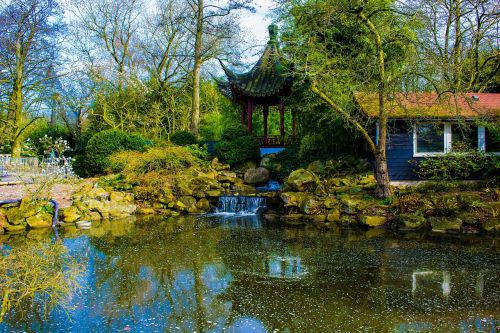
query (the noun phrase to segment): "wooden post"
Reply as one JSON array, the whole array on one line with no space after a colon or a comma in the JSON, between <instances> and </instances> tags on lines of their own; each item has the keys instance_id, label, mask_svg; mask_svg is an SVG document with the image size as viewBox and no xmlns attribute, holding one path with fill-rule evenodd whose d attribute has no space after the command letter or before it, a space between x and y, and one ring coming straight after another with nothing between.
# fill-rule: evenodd
<instances>
[{"instance_id":1,"label":"wooden post","mask_svg":"<svg viewBox=\"0 0 500 333\"><path fill-rule=\"evenodd\" d=\"M264 105L263 108L263 116L264 134L264 144L267 144L268 132L268 121L269 107L268 105Z\"/></svg>"},{"instance_id":2,"label":"wooden post","mask_svg":"<svg viewBox=\"0 0 500 333\"><path fill-rule=\"evenodd\" d=\"M252 125L253 104L253 101L250 99L248 99L247 108L247 120L248 130L250 134L253 132Z\"/></svg>"},{"instance_id":3,"label":"wooden post","mask_svg":"<svg viewBox=\"0 0 500 333\"><path fill-rule=\"evenodd\" d=\"M292 129L292 137L294 137L295 138L297 134L297 111L295 110L293 110L292 115L293 122Z\"/></svg>"},{"instance_id":4,"label":"wooden post","mask_svg":"<svg viewBox=\"0 0 500 333\"><path fill-rule=\"evenodd\" d=\"M283 100L280 100L278 107L279 108L280 118L280 132L281 140L283 140L285 135L284 122L284 104Z\"/></svg>"}]
</instances>

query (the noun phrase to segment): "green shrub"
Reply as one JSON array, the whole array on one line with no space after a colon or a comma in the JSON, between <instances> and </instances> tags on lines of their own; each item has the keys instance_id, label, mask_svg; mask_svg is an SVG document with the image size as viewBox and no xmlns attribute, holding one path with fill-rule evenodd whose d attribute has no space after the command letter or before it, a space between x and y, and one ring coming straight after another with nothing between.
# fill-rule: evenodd
<instances>
[{"instance_id":1,"label":"green shrub","mask_svg":"<svg viewBox=\"0 0 500 333\"><path fill-rule=\"evenodd\" d=\"M83 172L82 176L91 176L103 173L109 171L111 166L110 155L116 152L126 150L145 151L145 143L141 136L131 134L118 130L105 130L94 135L89 141L86 147L85 158L83 167L83 171L78 164L78 170Z\"/></svg>"},{"instance_id":2,"label":"green shrub","mask_svg":"<svg viewBox=\"0 0 500 333\"><path fill-rule=\"evenodd\" d=\"M187 131L181 131L174 133L171 137L171 142L179 146L183 146L192 145L197 143L197 140L195 136L191 133Z\"/></svg>"},{"instance_id":3,"label":"green shrub","mask_svg":"<svg viewBox=\"0 0 500 333\"><path fill-rule=\"evenodd\" d=\"M229 127L223 132L221 140L215 146L215 153L218 158L225 163L234 164L241 163L250 160L256 160L260 158L260 147L258 142L255 138L251 136L243 126L239 125L240 126Z\"/></svg>"},{"instance_id":4,"label":"green shrub","mask_svg":"<svg viewBox=\"0 0 500 333\"><path fill-rule=\"evenodd\" d=\"M121 151L114 154L109 158L110 168L112 172L121 172L132 175L139 176L152 172L159 174L165 173L174 173L177 171L194 166L200 166L203 162L186 147L169 146L171 147L154 147L145 152L129 151Z\"/></svg>"},{"instance_id":5,"label":"green shrub","mask_svg":"<svg viewBox=\"0 0 500 333\"><path fill-rule=\"evenodd\" d=\"M454 147L452 151L443 155L425 159L419 162L413 161L410 162L417 165L416 174L423 179L428 179L436 181L446 181L464 179L468 179L476 177L480 174L483 176L490 173L494 174L494 169L498 170L498 166L494 164L494 158L487 155L483 152L474 149L470 149L464 144L458 143L454 143Z\"/></svg>"}]
</instances>

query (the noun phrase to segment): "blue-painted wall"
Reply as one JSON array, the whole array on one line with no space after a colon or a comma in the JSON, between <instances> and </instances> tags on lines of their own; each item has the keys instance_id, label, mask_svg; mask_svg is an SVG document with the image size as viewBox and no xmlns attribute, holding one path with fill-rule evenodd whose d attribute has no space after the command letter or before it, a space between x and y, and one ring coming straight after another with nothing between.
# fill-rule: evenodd
<instances>
[{"instance_id":1,"label":"blue-painted wall","mask_svg":"<svg viewBox=\"0 0 500 333\"><path fill-rule=\"evenodd\" d=\"M388 140L387 145L387 158L390 180L417 180L418 176L413 171L416 167L408 162L411 160L421 160L421 158L417 159L413 157L413 134L411 125L410 125L403 121L396 121L389 124Z\"/></svg>"}]
</instances>

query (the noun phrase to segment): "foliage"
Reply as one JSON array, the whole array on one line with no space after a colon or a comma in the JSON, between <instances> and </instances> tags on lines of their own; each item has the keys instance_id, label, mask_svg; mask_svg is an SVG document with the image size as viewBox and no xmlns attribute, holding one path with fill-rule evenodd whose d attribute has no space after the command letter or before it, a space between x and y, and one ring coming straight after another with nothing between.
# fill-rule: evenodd
<instances>
[{"instance_id":1,"label":"foliage","mask_svg":"<svg viewBox=\"0 0 500 333\"><path fill-rule=\"evenodd\" d=\"M419 177L436 181L445 181L463 179L467 179L474 176L481 171L491 172L487 168L496 168L493 164L494 157L489 157L483 152L473 149L468 148L466 144L457 143L453 143L453 148L451 152L438 156L425 159L419 162L409 161L418 166L415 172Z\"/></svg>"},{"instance_id":2,"label":"foliage","mask_svg":"<svg viewBox=\"0 0 500 333\"><path fill-rule=\"evenodd\" d=\"M426 198L423 202L423 209L426 215L431 216L453 216L457 214L459 210L460 206L458 201L455 195L438 195Z\"/></svg>"},{"instance_id":3,"label":"foliage","mask_svg":"<svg viewBox=\"0 0 500 333\"><path fill-rule=\"evenodd\" d=\"M145 151L145 143L143 138L137 135L133 135L119 130L105 130L94 135L89 141L87 145L84 160L78 160L75 164L75 171L83 176L91 176L104 173L110 168L111 164L109 158L113 153L125 150Z\"/></svg>"},{"instance_id":4,"label":"foliage","mask_svg":"<svg viewBox=\"0 0 500 333\"><path fill-rule=\"evenodd\" d=\"M53 244L36 241L20 247L16 247L8 252L0 247L0 287L2 294L0 317L0 323L6 316L8 320L9 311L14 309L24 314L34 311L41 316L47 316L52 309L58 308L66 311L72 295L79 287L78 278L83 272L83 264L71 257L62 242L57 242Z\"/></svg>"},{"instance_id":5,"label":"foliage","mask_svg":"<svg viewBox=\"0 0 500 333\"><path fill-rule=\"evenodd\" d=\"M220 141L215 145L215 153L218 158L225 163L234 164L241 163L250 160L258 160L260 157L260 146L258 141L252 136L248 132L243 126L239 125L237 126L232 126L226 129L223 133Z\"/></svg>"},{"instance_id":6,"label":"foliage","mask_svg":"<svg viewBox=\"0 0 500 333\"><path fill-rule=\"evenodd\" d=\"M174 133L170 138L171 142L177 145L181 146L192 145L197 143L197 139L196 138L191 132L187 131L181 131Z\"/></svg>"},{"instance_id":7,"label":"foliage","mask_svg":"<svg viewBox=\"0 0 500 333\"><path fill-rule=\"evenodd\" d=\"M399 196L395 204L396 211L403 214L412 213L416 212L421 206L421 200L422 200L421 196L415 193L409 193L411 194L406 194Z\"/></svg>"},{"instance_id":8,"label":"foliage","mask_svg":"<svg viewBox=\"0 0 500 333\"><path fill-rule=\"evenodd\" d=\"M42 156L43 155L47 155L50 153L49 148L53 145L55 140L60 138L61 144L63 139L67 143L58 148L60 153L62 156L61 148L65 151L69 150L74 143L72 136L68 129L61 125L57 124L52 126L51 124L46 121L39 121L30 132L26 140L30 142L35 147L36 151L36 155Z\"/></svg>"},{"instance_id":9,"label":"foliage","mask_svg":"<svg viewBox=\"0 0 500 333\"><path fill-rule=\"evenodd\" d=\"M131 151L123 151L113 154L110 158L110 167L111 171L138 176L153 172L160 174L171 173L191 167L199 167L203 165L203 161L193 154L193 147L183 147L171 146L169 147L154 147L145 152Z\"/></svg>"}]
</instances>

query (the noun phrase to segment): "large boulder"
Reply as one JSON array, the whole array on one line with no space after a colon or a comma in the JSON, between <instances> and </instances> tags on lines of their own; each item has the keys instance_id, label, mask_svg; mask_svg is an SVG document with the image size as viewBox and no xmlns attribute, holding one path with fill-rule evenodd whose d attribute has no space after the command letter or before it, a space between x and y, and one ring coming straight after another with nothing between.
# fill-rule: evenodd
<instances>
[{"instance_id":1,"label":"large boulder","mask_svg":"<svg viewBox=\"0 0 500 333\"><path fill-rule=\"evenodd\" d=\"M30 228L44 228L51 227L52 223L53 215L48 213L38 213L37 215L31 216L26 219L27 223Z\"/></svg>"},{"instance_id":2,"label":"large boulder","mask_svg":"<svg viewBox=\"0 0 500 333\"><path fill-rule=\"evenodd\" d=\"M387 220L386 216L374 216L364 215L360 215L359 218L359 222L363 225L365 225L369 227L377 227L381 226L385 224Z\"/></svg>"},{"instance_id":3,"label":"large boulder","mask_svg":"<svg viewBox=\"0 0 500 333\"><path fill-rule=\"evenodd\" d=\"M310 171L301 168L292 172L286 180L283 188L287 191L291 191L304 192L309 190L314 191L319 183L319 179L317 175Z\"/></svg>"},{"instance_id":4,"label":"large boulder","mask_svg":"<svg viewBox=\"0 0 500 333\"><path fill-rule=\"evenodd\" d=\"M434 217L430 217L429 220L431 224L433 233L434 232L442 233L451 232L458 232L461 230L462 226L462 220L457 218Z\"/></svg>"},{"instance_id":5,"label":"large boulder","mask_svg":"<svg viewBox=\"0 0 500 333\"><path fill-rule=\"evenodd\" d=\"M324 211L325 213L323 202L314 197L309 197L304 200L301 205L301 211L309 215L324 215Z\"/></svg>"},{"instance_id":6,"label":"large boulder","mask_svg":"<svg viewBox=\"0 0 500 333\"><path fill-rule=\"evenodd\" d=\"M408 229L418 229L426 227L427 223L425 217L419 215L411 214L400 214L398 217L398 221L399 221L401 225Z\"/></svg>"},{"instance_id":7,"label":"large boulder","mask_svg":"<svg viewBox=\"0 0 500 333\"><path fill-rule=\"evenodd\" d=\"M76 206L72 206L65 208L61 209L60 213L61 215L62 221L66 223L71 223L75 222L81 217L81 213L79 211Z\"/></svg>"},{"instance_id":8,"label":"large boulder","mask_svg":"<svg viewBox=\"0 0 500 333\"><path fill-rule=\"evenodd\" d=\"M250 184L264 184L268 182L269 180L269 176L270 176L269 172L266 168L260 167L253 169L249 169L245 172L244 177L244 179L245 183Z\"/></svg>"},{"instance_id":9,"label":"large boulder","mask_svg":"<svg viewBox=\"0 0 500 333\"><path fill-rule=\"evenodd\" d=\"M298 192L282 192L280 196L284 203L285 203L285 207L301 207L303 203L310 195L306 193Z\"/></svg>"}]
</instances>

